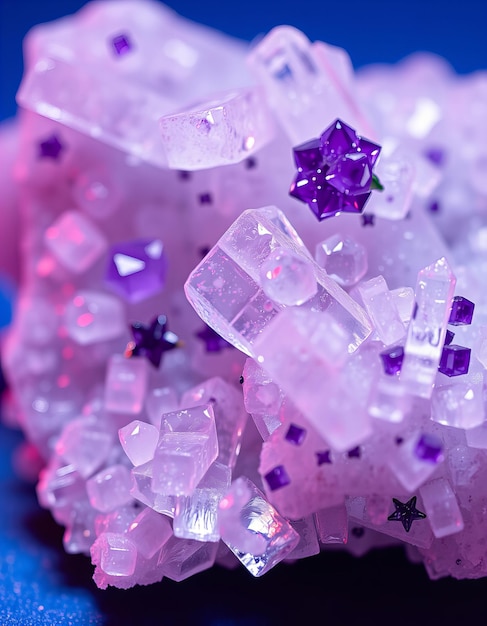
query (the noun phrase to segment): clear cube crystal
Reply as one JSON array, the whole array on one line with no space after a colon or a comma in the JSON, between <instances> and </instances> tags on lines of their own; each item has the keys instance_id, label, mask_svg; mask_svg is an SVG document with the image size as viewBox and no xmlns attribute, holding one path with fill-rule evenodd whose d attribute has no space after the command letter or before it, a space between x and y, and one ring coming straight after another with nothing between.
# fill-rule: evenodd
<instances>
[{"instance_id":1,"label":"clear cube crystal","mask_svg":"<svg viewBox=\"0 0 487 626\"><path fill-rule=\"evenodd\" d=\"M133 520L128 530L127 537L133 542L136 547L138 552L146 559L150 559L163 547L173 534L169 518L166 516L154 511L150 508L146 508Z\"/></svg>"},{"instance_id":2,"label":"clear cube crystal","mask_svg":"<svg viewBox=\"0 0 487 626\"><path fill-rule=\"evenodd\" d=\"M421 496L426 514L433 532L436 538L442 538L462 531L464 527L463 519L455 495L449 482L443 478L438 478L423 485L420 489Z\"/></svg>"},{"instance_id":3,"label":"clear cube crystal","mask_svg":"<svg viewBox=\"0 0 487 626\"><path fill-rule=\"evenodd\" d=\"M319 510L315 515L318 537L321 544L339 544L343 545L347 543L348 539L348 517L347 510L344 504Z\"/></svg>"},{"instance_id":4,"label":"clear cube crystal","mask_svg":"<svg viewBox=\"0 0 487 626\"><path fill-rule=\"evenodd\" d=\"M401 379L410 392L421 397L430 398L441 357L456 283L456 279L446 258L442 257L431 265L421 270L418 275L415 291L415 306L409 326L404 348L405 356L401 371Z\"/></svg>"},{"instance_id":5,"label":"clear cube crystal","mask_svg":"<svg viewBox=\"0 0 487 626\"><path fill-rule=\"evenodd\" d=\"M79 344L83 346L106 341L123 336L126 331L126 315L123 305L118 298L105 293L88 290L79 290L73 299L66 304L64 316L64 321L68 335Z\"/></svg>"},{"instance_id":6,"label":"clear cube crystal","mask_svg":"<svg viewBox=\"0 0 487 626\"><path fill-rule=\"evenodd\" d=\"M315 254L316 263L326 270L327 274L343 287L351 287L361 280L366 273L368 268L367 253L366 248L361 244L348 237L346 237L338 232L317 244Z\"/></svg>"},{"instance_id":7,"label":"clear cube crystal","mask_svg":"<svg viewBox=\"0 0 487 626\"><path fill-rule=\"evenodd\" d=\"M260 283L264 292L271 300L283 305L290 306L303 304L317 293L317 284L312 265L305 259L284 249L276 248L269 255L260 268Z\"/></svg>"},{"instance_id":8,"label":"clear cube crystal","mask_svg":"<svg viewBox=\"0 0 487 626\"><path fill-rule=\"evenodd\" d=\"M387 285L387 281L380 275L365 282L360 283L357 287L362 299L364 306L372 321L380 341L387 346L397 343L405 336L406 330Z\"/></svg>"},{"instance_id":9,"label":"clear cube crystal","mask_svg":"<svg viewBox=\"0 0 487 626\"><path fill-rule=\"evenodd\" d=\"M86 482L86 489L92 506L97 510L103 512L109 512L120 506L128 503L133 499L130 493L131 485L131 478L130 471L123 465L117 464L102 470Z\"/></svg>"},{"instance_id":10,"label":"clear cube crystal","mask_svg":"<svg viewBox=\"0 0 487 626\"><path fill-rule=\"evenodd\" d=\"M134 466L139 466L152 460L155 452L159 437L159 430L154 426L138 420L135 420L119 430L119 438L123 449Z\"/></svg>"},{"instance_id":11,"label":"clear cube crystal","mask_svg":"<svg viewBox=\"0 0 487 626\"><path fill-rule=\"evenodd\" d=\"M289 560L295 560L315 555L320 552L320 546L318 540L314 516L310 514L309 516L296 520L289 520L291 525L300 537L299 542L296 547L292 550L287 558Z\"/></svg>"},{"instance_id":12,"label":"clear cube crystal","mask_svg":"<svg viewBox=\"0 0 487 626\"><path fill-rule=\"evenodd\" d=\"M200 572L212 567L215 561L218 548L218 542L201 542L190 539L186 539L178 538L173 536L164 546L159 554L158 565L161 569L162 575L175 581L180 582Z\"/></svg>"},{"instance_id":13,"label":"clear cube crystal","mask_svg":"<svg viewBox=\"0 0 487 626\"><path fill-rule=\"evenodd\" d=\"M152 424L153 424L159 428L162 415L169 412L175 411L179 406L179 401L175 390L169 387L157 387L149 391L146 396L145 407L149 418Z\"/></svg>"},{"instance_id":14,"label":"clear cube crystal","mask_svg":"<svg viewBox=\"0 0 487 626\"><path fill-rule=\"evenodd\" d=\"M148 364L146 359L142 357L132 357L128 359L118 354L113 354L109 361L107 372L105 388L105 409L113 413L130 414L139 414L142 410L144 403L147 385L148 375Z\"/></svg>"},{"instance_id":15,"label":"clear cube crystal","mask_svg":"<svg viewBox=\"0 0 487 626\"><path fill-rule=\"evenodd\" d=\"M252 575L257 577L264 574L282 560L286 558L299 543L299 535L286 520L268 503L260 490L246 477L239 477L232 485L230 490L220 503L220 531L222 539Z\"/></svg>"},{"instance_id":16,"label":"clear cube crystal","mask_svg":"<svg viewBox=\"0 0 487 626\"><path fill-rule=\"evenodd\" d=\"M476 384L470 383L459 383L441 386L436 386L431 397L431 419L441 424L457 428L470 429L479 426L484 422L485 414L482 379L481 377L480 383Z\"/></svg>"},{"instance_id":17,"label":"clear cube crystal","mask_svg":"<svg viewBox=\"0 0 487 626\"><path fill-rule=\"evenodd\" d=\"M418 458L416 452L416 448L421 435L415 432L399 445L395 451L389 457L387 464L402 486L410 493L414 491L431 477L438 467L438 463L428 459Z\"/></svg>"},{"instance_id":18,"label":"clear cube crystal","mask_svg":"<svg viewBox=\"0 0 487 626\"><path fill-rule=\"evenodd\" d=\"M92 560L97 566L98 564L107 575L119 577L132 575L135 570L137 555L137 551L135 546L129 538L122 534L108 532L100 535L94 543L91 549Z\"/></svg>"}]
</instances>

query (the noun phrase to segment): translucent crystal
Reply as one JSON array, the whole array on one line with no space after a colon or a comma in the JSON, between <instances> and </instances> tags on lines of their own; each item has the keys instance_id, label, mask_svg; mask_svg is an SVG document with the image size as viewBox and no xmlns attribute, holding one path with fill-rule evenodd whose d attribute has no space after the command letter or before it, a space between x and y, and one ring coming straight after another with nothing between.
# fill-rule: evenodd
<instances>
[{"instance_id":1,"label":"translucent crystal","mask_svg":"<svg viewBox=\"0 0 487 626\"><path fill-rule=\"evenodd\" d=\"M159 430L154 426L138 420L135 420L119 430L119 438L123 449L133 465L138 466L148 462L153 459L159 436Z\"/></svg>"},{"instance_id":2,"label":"translucent crystal","mask_svg":"<svg viewBox=\"0 0 487 626\"><path fill-rule=\"evenodd\" d=\"M175 581L180 582L192 576L213 566L218 548L218 542L200 542L195 540L172 537L165 545L161 551L158 561L158 566L160 566L162 575Z\"/></svg>"},{"instance_id":3,"label":"translucent crystal","mask_svg":"<svg viewBox=\"0 0 487 626\"><path fill-rule=\"evenodd\" d=\"M290 560L294 560L304 558L318 554L320 551L314 516L310 515L306 517L296 520L290 520L290 523L294 530L298 533L300 540L296 547L292 550L287 558Z\"/></svg>"},{"instance_id":4,"label":"translucent crystal","mask_svg":"<svg viewBox=\"0 0 487 626\"><path fill-rule=\"evenodd\" d=\"M243 372L243 380L244 403L246 409L251 415L260 434L265 441L273 431L281 425L281 421L279 417L279 411L283 398L283 394L277 384L273 382L270 376L253 359L247 358L245 364Z\"/></svg>"},{"instance_id":5,"label":"translucent crystal","mask_svg":"<svg viewBox=\"0 0 487 626\"><path fill-rule=\"evenodd\" d=\"M231 479L231 472L228 466L215 462L210 467L193 492L191 496L179 496L177 499L173 527L175 537L214 542L220 540L220 535L218 523L218 509L219 503L230 487Z\"/></svg>"},{"instance_id":6,"label":"translucent crystal","mask_svg":"<svg viewBox=\"0 0 487 626\"><path fill-rule=\"evenodd\" d=\"M421 496L426 514L434 534L436 538L442 538L462 531L464 527L463 519L455 495L449 482L443 478L438 478L423 485L420 489Z\"/></svg>"},{"instance_id":7,"label":"translucent crystal","mask_svg":"<svg viewBox=\"0 0 487 626\"><path fill-rule=\"evenodd\" d=\"M194 489L203 477L218 455L218 444L214 413L211 404L206 404L162 415L160 435L154 457L152 483L152 490L159 494L169 496L191 495Z\"/></svg>"},{"instance_id":8,"label":"translucent crystal","mask_svg":"<svg viewBox=\"0 0 487 626\"><path fill-rule=\"evenodd\" d=\"M460 383L436 387L433 391L431 399L431 418L438 423L453 427L466 429L473 428L482 424L484 420L485 414L482 382L476 384L468 383Z\"/></svg>"},{"instance_id":9,"label":"translucent crystal","mask_svg":"<svg viewBox=\"0 0 487 626\"><path fill-rule=\"evenodd\" d=\"M383 192L372 194L369 205L370 211L379 217L391 220L400 220L404 218L410 209L414 195L414 191L415 169L414 164L403 155L399 154L393 154L391 155L383 155L377 165L376 169L376 173L384 188Z\"/></svg>"},{"instance_id":10,"label":"translucent crystal","mask_svg":"<svg viewBox=\"0 0 487 626\"><path fill-rule=\"evenodd\" d=\"M143 409L147 385L148 375L148 365L146 359L139 357L126 358L121 355L115 354L110 359L108 364L105 388L105 406L106 410L116 413L129 414L139 414Z\"/></svg>"},{"instance_id":11,"label":"translucent crystal","mask_svg":"<svg viewBox=\"0 0 487 626\"><path fill-rule=\"evenodd\" d=\"M180 404L176 393L171 387L157 387L149 391L146 396L145 408L151 423L159 427L161 418L164 413L168 413L176 410Z\"/></svg>"},{"instance_id":12,"label":"translucent crystal","mask_svg":"<svg viewBox=\"0 0 487 626\"><path fill-rule=\"evenodd\" d=\"M161 136L167 163L172 169L191 170L221 166L239 162L249 157L252 153L266 145L274 136L274 121L267 109L262 89L255 87L236 90L215 96L213 100L200 102L195 106L175 114L166 115L159 120Z\"/></svg>"},{"instance_id":13,"label":"translucent crystal","mask_svg":"<svg viewBox=\"0 0 487 626\"><path fill-rule=\"evenodd\" d=\"M117 464L102 470L86 482L86 489L92 506L97 510L103 512L108 512L131 501L132 498L130 494L131 480L130 471L123 465Z\"/></svg>"},{"instance_id":14,"label":"translucent crystal","mask_svg":"<svg viewBox=\"0 0 487 626\"><path fill-rule=\"evenodd\" d=\"M299 542L299 536L288 522L265 500L264 496L250 480L244 477L240 477L233 483L230 490L220 503L220 531L222 539L252 575L257 577L262 575L288 556Z\"/></svg>"},{"instance_id":15,"label":"translucent crystal","mask_svg":"<svg viewBox=\"0 0 487 626\"><path fill-rule=\"evenodd\" d=\"M355 285L366 273L368 268L366 248L363 245L339 233L337 233L318 243L316 247L315 258L317 263L326 270L327 274L343 287L349 287Z\"/></svg>"},{"instance_id":16,"label":"translucent crystal","mask_svg":"<svg viewBox=\"0 0 487 626\"><path fill-rule=\"evenodd\" d=\"M137 549L137 552L147 559L151 559L166 543L172 535L172 530L169 518L146 507L133 521L128 530L127 537L133 542Z\"/></svg>"},{"instance_id":17,"label":"translucent crystal","mask_svg":"<svg viewBox=\"0 0 487 626\"><path fill-rule=\"evenodd\" d=\"M412 404L412 398L406 391L404 387L397 377L381 376L376 380L371 392L369 399L368 409L371 416L390 422L395 423L402 422L410 409Z\"/></svg>"},{"instance_id":18,"label":"translucent crystal","mask_svg":"<svg viewBox=\"0 0 487 626\"><path fill-rule=\"evenodd\" d=\"M45 231L44 238L46 246L61 264L75 274L83 273L97 261L107 249L107 241L99 229L87 218L78 211L66 211Z\"/></svg>"},{"instance_id":19,"label":"translucent crystal","mask_svg":"<svg viewBox=\"0 0 487 626\"><path fill-rule=\"evenodd\" d=\"M401 379L407 387L413 394L428 398L431 396L442 353L456 280L447 259L443 257L431 265L423 269L419 272L415 290L415 307L411 321L409 325L405 347L405 356L401 372Z\"/></svg>"},{"instance_id":20,"label":"translucent crystal","mask_svg":"<svg viewBox=\"0 0 487 626\"><path fill-rule=\"evenodd\" d=\"M414 308L414 290L409 287L401 287L396 289L390 290L390 294L397 309L401 319L404 324L408 324L411 318Z\"/></svg>"},{"instance_id":21,"label":"translucent crystal","mask_svg":"<svg viewBox=\"0 0 487 626\"><path fill-rule=\"evenodd\" d=\"M95 472L108 457L113 445L113 437L100 423L96 416L76 418L67 424L56 444L56 451L65 461L73 466L85 479Z\"/></svg>"},{"instance_id":22,"label":"translucent crystal","mask_svg":"<svg viewBox=\"0 0 487 626\"><path fill-rule=\"evenodd\" d=\"M101 292L82 290L77 292L73 299L67 303L64 315L64 321L68 335L80 345L88 345L121 337L126 331L126 316L124 308L121 302L113 296Z\"/></svg>"},{"instance_id":23,"label":"translucent crystal","mask_svg":"<svg viewBox=\"0 0 487 626\"><path fill-rule=\"evenodd\" d=\"M390 293L384 277L380 275L365 282L360 283L357 288L362 298L364 306L374 325L380 341L388 346L398 342L405 336L406 330Z\"/></svg>"},{"instance_id":24,"label":"translucent crystal","mask_svg":"<svg viewBox=\"0 0 487 626\"><path fill-rule=\"evenodd\" d=\"M322 509L315 514L318 537L321 544L346 544L348 540L348 515L345 505L338 505L338 506Z\"/></svg>"},{"instance_id":25,"label":"translucent crystal","mask_svg":"<svg viewBox=\"0 0 487 626\"><path fill-rule=\"evenodd\" d=\"M91 550L92 559L95 564L100 566L105 573L111 576L129 576L134 573L136 564L137 554L136 548L132 541L125 535L117 533L107 532L100 535L93 544Z\"/></svg>"},{"instance_id":26,"label":"translucent crystal","mask_svg":"<svg viewBox=\"0 0 487 626\"><path fill-rule=\"evenodd\" d=\"M317 293L317 284L312 265L305 259L284 249L276 248L269 255L260 268L260 283L265 294L273 301L288 306L303 304Z\"/></svg>"},{"instance_id":27,"label":"translucent crystal","mask_svg":"<svg viewBox=\"0 0 487 626\"><path fill-rule=\"evenodd\" d=\"M250 356L254 355L253 345L259 335L284 306L266 296L260 283L260 268L274 249L282 248L313 264L318 288L317 294L301 307L327 311L348 337L348 350L353 351L370 333L370 324L363 310L323 270L313 263L311 257L291 225L280 211L274 207L264 208L244 211L216 245L191 274L185 284L186 296L201 318L228 341Z\"/></svg>"},{"instance_id":28,"label":"translucent crystal","mask_svg":"<svg viewBox=\"0 0 487 626\"><path fill-rule=\"evenodd\" d=\"M398 446L394 454L389 457L388 461L388 465L401 484L407 491L412 492L425 482L434 473L442 459L442 455L436 455L432 456L426 452L419 457L416 452L418 445L422 440L422 434L414 433Z\"/></svg>"}]
</instances>

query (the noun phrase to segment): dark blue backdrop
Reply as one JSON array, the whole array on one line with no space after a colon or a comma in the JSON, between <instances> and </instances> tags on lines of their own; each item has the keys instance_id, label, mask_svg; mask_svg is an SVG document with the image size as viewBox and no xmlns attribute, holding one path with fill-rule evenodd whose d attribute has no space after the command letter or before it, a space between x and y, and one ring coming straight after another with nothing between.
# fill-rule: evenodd
<instances>
[{"instance_id":1,"label":"dark blue backdrop","mask_svg":"<svg viewBox=\"0 0 487 626\"><path fill-rule=\"evenodd\" d=\"M11 452L21 439L19 435L0 426L0 625L43 626L65 625L142 626L158 625L257 626L296 624L382 625L461 624L470 626L487 615L487 581L428 581L422 566L408 563L400 549L373 553L359 560L333 551L292 566L280 566L258 581L242 569L230 573L217 568L179 584L170 582L125 592L114 590L99 592L91 581L91 566L86 558L66 555L62 549L62 533L47 513L38 508L32 486L27 486L14 476L10 460ZM243 3L216 1L171 0L167 3L183 15L248 41L276 25L287 23L302 29L312 40L320 39L347 48L356 67L373 62L395 62L415 50L428 50L446 57L460 73L487 68L487 0L464 0L457 4L428 0L411 0L401 3L384 0L342 0L338 2L247 0ZM75 11L85 3L78 0L0 0L0 120L15 114L14 96L22 73L21 42L27 30L38 22L47 21Z\"/></svg>"}]
</instances>

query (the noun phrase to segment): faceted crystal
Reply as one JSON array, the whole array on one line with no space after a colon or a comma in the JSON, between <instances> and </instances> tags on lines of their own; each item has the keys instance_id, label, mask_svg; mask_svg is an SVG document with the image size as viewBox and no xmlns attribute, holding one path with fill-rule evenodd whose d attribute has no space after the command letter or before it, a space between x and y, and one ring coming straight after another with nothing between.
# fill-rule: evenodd
<instances>
[{"instance_id":1,"label":"faceted crystal","mask_svg":"<svg viewBox=\"0 0 487 626\"><path fill-rule=\"evenodd\" d=\"M472 349L457 345L452 344L444 346L441 355L441 357L438 369L442 374L451 377L463 375L468 373L470 363L471 351Z\"/></svg>"},{"instance_id":2,"label":"faceted crystal","mask_svg":"<svg viewBox=\"0 0 487 626\"><path fill-rule=\"evenodd\" d=\"M414 448L414 453L417 458L435 464L441 462L443 459L443 444L436 436L429 434L422 434L417 441Z\"/></svg>"},{"instance_id":3,"label":"faceted crystal","mask_svg":"<svg viewBox=\"0 0 487 626\"><path fill-rule=\"evenodd\" d=\"M317 284L313 267L310 261L305 259L300 255L294 254L283 248L275 248L260 267L260 283L265 294L276 303L288 306L300 305L312 298L317 292Z\"/></svg>"},{"instance_id":4,"label":"faceted crystal","mask_svg":"<svg viewBox=\"0 0 487 626\"><path fill-rule=\"evenodd\" d=\"M448 323L455 326L464 325L468 325L472 323L473 314L475 306L473 302L461 296L455 296L452 303L452 307Z\"/></svg>"},{"instance_id":5,"label":"faceted crystal","mask_svg":"<svg viewBox=\"0 0 487 626\"><path fill-rule=\"evenodd\" d=\"M106 274L106 282L108 287L131 303L136 303L144 300L162 291L165 285L167 266L167 261L162 241L158 239L145 239L115 244L109 251L109 262Z\"/></svg>"},{"instance_id":6,"label":"faceted crystal","mask_svg":"<svg viewBox=\"0 0 487 626\"><path fill-rule=\"evenodd\" d=\"M426 514L434 534L436 538L442 538L462 531L464 527L462 515L458 505L457 500L450 484L445 478L438 478L423 485L420 489L421 496Z\"/></svg>"},{"instance_id":7,"label":"faceted crystal","mask_svg":"<svg viewBox=\"0 0 487 626\"><path fill-rule=\"evenodd\" d=\"M250 480L245 477L240 477L233 482L230 490L220 503L220 531L222 539L252 575L257 577L262 575L288 556L299 542L299 536L288 522L265 500L264 496Z\"/></svg>"},{"instance_id":8,"label":"faceted crystal","mask_svg":"<svg viewBox=\"0 0 487 626\"><path fill-rule=\"evenodd\" d=\"M447 259L443 257L431 265L419 271L415 292L415 308L408 330L406 342L404 347L405 356L401 372L401 379L413 394L427 398L431 396L442 352L456 281Z\"/></svg>"},{"instance_id":9,"label":"faceted crystal","mask_svg":"<svg viewBox=\"0 0 487 626\"><path fill-rule=\"evenodd\" d=\"M401 346L394 346L380 353L380 356L383 364L384 372L388 375L394 375L400 372L402 365L404 357L404 348Z\"/></svg>"},{"instance_id":10,"label":"faceted crystal","mask_svg":"<svg viewBox=\"0 0 487 626\"><path fill-rule=\"evenodd\" d=\"M153 459L159 436L159 431L154 425L137 420L135 420L119 430L119 436L120 442L124 451L134 466L139 466L152 460Z\"/></svg>"},{"instance_id":11,"label":"faceted crystal","mask_svg":"<svg viewBox=\"0 0 487 626\"><path fill-rule=\"evenodd\" d=\"M289 484L291 480L288 475L284 466L280 465L275 467L264 475L264 479L272 492L282 488Z\"/></svg>"},{"instance_id":12,"label":"faceted crystal","mask_svg":"<svg viewBox=\"0 0 487 626\"><path fill-rule=\"evenodd\" d=\"M64 460L75 468L83 478L87 478L97 470L107 458L112 448L113 442L113 437L99 422L95 415L75 419L67 424L56 444L56 451Z\"/></svg>"},{"instance_id":13,"label":"faceted crystal","mask_svg":"<svg viewBox=\"0 0 487 626\"><path fill-rule=\"evenodd\" d=\"M306 429L300 427L294 424L290 424L285 436L286 440L295 445L300 445L303 443L306 436Z\"/></svg>"},{"instance_id":14,"label":"faceted crystal","mask_svg":"<svg viewBox=\"0 0 487 626\"><path fill-rule=\"evenodd\" d=\"M345 505L340 505L322 509L315 514L316 525L320 544L346 544L348 540L348 515Z\"/></svg>"},{"instance_id":15,"label":"faceted crystal","mask_svg":"<svg viewBox=\"0 0 487 626\"><path fill-rule=\"evenodd\" d=\"M145 406L150 422L158 428L159 428L162 415L177 410L179 406L179 402L177 394L174 389L167 387L157 387L150 390L146 395Z\"/></svg>"},{"instance_id":16,"label":"faceted crystal","mask_svg":"<svg viewBox=\"0 0 487 626\"><path fill-rule=\"evenodd\" d=\"M385 280L383 276L380 275L365 282L360 283L357 287L366 310L373 322L380 341L388 346L398 342L405 336L406 330L398 312Z\"/></svg>"},{"instance_id":17,"label":"faceted crystal","mask_svg":"<svg viewBox=\"0 0 487 626\"><path fill-rule=\"evenodd\" d=\"M299 543L297 545L287 558L289 561L304 558L318 554L320 550L316 529L316 527L313 514L297 520L290 520L290 524L300 537Z\"/></svg>"},{"instance_id":18,"label":"faceted crystal","mask_svg":"<svg viewBox=\"0 0 487 626\"><path fill-rule=\"evenodd\" d=\"M443 459L441 448L439 448L436 438L432 441L430 446L429 440L425 439L423 434L414 433L398 446L394 454L389 457L388 462L389 467L401 484L408 492L412 492L425 482L435 471L438 465Z\"/></svg>"},{"instance_id":19,"label":"faceted crystal","mask_svg":"<svg viewBox=\"0 0 487 626\"><path fill-rule=\"evenodd\" d=\"M368 268L366 248L363 245L339 233L337 233L319 243L316 247L315 258L317 263L326 270L327 274L343 287L349 287L355 285L366 273Z\"/></svg>"},{"instance_id":20,"label":"faceted crystal","mask_svg":"<svg viewBox=\"0 0 487 626\"><path fill-rule=\"evenodd\" d=\"M59 262L66 268L76 274L81 274L87 270L100 258L107 248L107 243L103 234L89 219L79 212L75 211L66 211L45 231L44 238L46 246Z\"/></svg>"},{"instance_id":21,"label":"faceted crystal","mask_svg":"<svg viewBox=\"0 0 487 626\"><path fill-rule=\"evenodd\" d=\"M76 293L72 300L67 303L64 314L64 321L68 335L75 341L82 346L94 344L121 337L126 331L126 314L123 305L119 299L106 293L86 290L81 290Z\"/></svg>"},{"instance_id":22,"label":"faceted crystal","mask_svg":"<svg viewBox=\"0 0 487 626\"><path fill-rule=\"evenodd\" d=\"M158 558L158 565L162 575L175 581L180 582L192 576L213 566L218 548L218 542L201 542L189 539L178 538L173 536L163 547Z\"/></svg>"},{"instance_id":23,"label":"faceted crystal","mask_svg":"<svg viewBox=\"0 0 487 626\"><path fill-rule=\"evenodd\" d=\"M482 384L459 383L439 387L435 387L431 400L431 419L447 426L466 429L474 428L482 424L485 418L485 414Z\"/></svg>"},{"instance_id":24,"label":"faceted crystal","mask_svg":"<svg viewBox=\"0 0 487 626\"><path fill-rule=\"evenodd\" d=\"M130 347L132 356L142 356L148 359L154 367L159 368L164 353L178 347L179 343L179 338L172 332L168 330L167 323L167 317L164 315L159 315L147 326L139 322L131 324L131 329L134 340L134 344Z\"/></svg>"},{"instance_id":25,"label":"faceted crystal","mask_svg":"<svg viewBox=\"0 0 487 626\"><path fill-rule=\"evenodd\" d=\"M100 567L107 575L119 577L132 575L135 570L137 554L136 547L129 538L122 534L118 533L107 532L100 535L94 543L91 549L91 554L93 562Z\"/></svg>"},{"instance_id":26,"label":"faceted crystal","mask_svg":"<svg viewBox=\"0 0 487 626\"><path fill-rule=\"evenodd\" d=\"M118 507L128 503L132 500L132 496L130 495L131 481L130 471L123 465L118 464L104 469L99 472L86 482L86 489L92 506L97 510L103 512L107 512L112 511Z\"/></svg>"},{"instance_id":27,"label":"faceted crystal","mask_svg":"<svg viewBox=\"0 0 487 626\"><path fill-rule=\"evenodd\" d=\"M113 413L130 414L139 414L143 409L148 379L148 368L147 361L140 357L133 357L128 359L118 354L113 354L108 363L105 387L105 409Z\"/></svg>"},{"instance_id":28,"label":"faceted crystal","mask_svg":"<svg viewBox=\"0 0 487 626\"><path fill-rule=\"evenodd\" d=\"M245 409L250 413L260 434L264 441L267 440L271 433L281 425L281 421L279 417L279 411L283 398L283 394L276 383L274 383L269 375L253 359L247 358L244 366L243 375L244 380L243 384L244 402Z\"/></svg>"},{"instance_id":29,"label":"faceted crystal","mask_svg":"<svg viewBox=\"0 0 487 626\"><path fill-rule=\"evenodd\" d=\"M138 552L146 559L150 559L163 547L173 534L169 517L156 512L149 508L145 508L132 522L128 530L127 537L133 542L136 547Z\"/></svg>"}]
</instances>

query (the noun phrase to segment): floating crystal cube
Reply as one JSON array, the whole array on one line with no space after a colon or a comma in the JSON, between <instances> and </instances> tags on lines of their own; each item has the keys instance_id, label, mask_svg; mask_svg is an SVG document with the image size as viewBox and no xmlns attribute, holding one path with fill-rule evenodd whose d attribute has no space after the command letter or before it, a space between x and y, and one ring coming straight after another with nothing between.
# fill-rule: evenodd
<instances>
[{"instance_id":1,"label":"floating crystal cube","mask_svg":"<svg viewBox=\"0 0 487 626\"><path fill-rule=\"evenodd\" d=\"M451 344L449 345L444 345L438 369L442 373L449 377L459 376L467 374L469 369L471 353L471 349L466 347Z\"/></svg>"},{"instance_id":2,"label":"floating crystal cube","mask_svg":"<svg viewBox=\"0 0 487 626\"><path fill-rule=\"evenodd\" d=\"M105 409L113 413L130 414L139 414L143 408L147 385L148 375L148 363L146 359L141 357L131 357L130 359L118 354L114 354L110 359L108 364L105 388Z\"/></svg>"},{"instance_id":3,"label":"floating crystal cube","mask_svg":"<svg viewBox=\"0 0 487 626\"><path fill-rule=\"evenodd\" d=\"M189 301L203 320L230 343L250 356L255 356L253 345L261 332L285 305L267 297L261 286L261 267L277 247L281 248L309 263L314 270L317 287L317 294L300 307L327 312L343 330L347 337L348 351L354 351L371 332L370 323L362 308L325 273L313 260L296 233L283 214L275 206L244 211L191 274L185 284L185 292Z\"/></svg>"},{"instance_id":4,"label":"floating crystal cube","mask_svg":"<svg viewBox=\"0 0 487 626\"><path fill-rule=\"evenodd\" d=\"M162 415L160 434L153 461L152 489L155 493L166 496L189 496L203 477L218 455L218 441L214 414L212 404L206 404Z\"/></svg>"},{"instance_id":5,"label":"floating crystal cube","mask_svg":"<svg viewBox=\"0 0 487 626\"><path fill-rule=\"evenodd\" d=\"M75 211L66 211L44 232L44 239L46 246L60 263L67 269L76 274L81 274L87 270L100 258L107 248L107 241L102 233L89 219L79 212Z\"/></svg>"},{"instance_id":6,"label":"floating crystal cube","mask_svg":"<svg viewBox=\"0 0 487 626\"><path fill-rule=\"evenodd\" d=\"M300 539L298 534L286 520L266 501L264 496L250 480L245 477L240 477L233 483L229 492L220 503L220 531L222 539L252 575L257 577L262 575L288 556L298 544Z\"/></svg>"},{"instance_id":7,"label":"floating crystal cube","mask_svg":"<svg viewBox=\"0 0 487 626\"><path fill-rule=\"evenodd\" d=\"M123 305L118 298L105 293L86 290L82 290L77 292L73 299L66 304L64 316L64 321L68 335L79 344L83 346L106 341L123 336L126 331L126 314Z\"/></svg>"},{"instance_id":8,"label":"floating crystal cube","mask_svg":"<svg viewBox=\"0 0 487 626\"><path fill-rule=\"evenodd\" d=\"M436 538L442 538L462 531L464 527L463 519L455 495L449 482L443 478L438 478L423 485L420 489L421 496L423 500L425 511L433 532Z\"/></svg>"},{"instance_id":9,"label":"floating crystal cube","mask_svg":"<svg viewBox=\"0 0 487 626\"><path fill-rule=\"evenodd\" d=\"M405 346L405 356L401 372L401 378L411 393L427 398L431 397L434 383L442 354L448 320L450 315L451 305L455 288L456 279L446 258L442 257L433 264L421 270L418 275L415 291L415 307L409 326Z\"/></svg>"},{"instance_id":10,"label":"floating crystal cube","mask_svg":"<svg viewBox=\"0 0 487 626\"><path fill-rule=\"evenodd\" d=\"M350 287L357 283L366 273L368 268L367 253L366 248L361 244L339 233L338 232L317 244L315 254L316 263L326 270L327 274L343 287Z\"/></svg>"}]
</instances>

